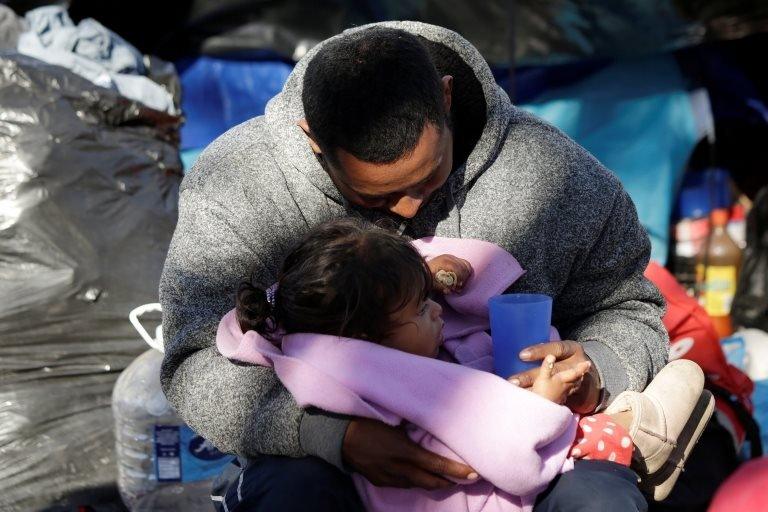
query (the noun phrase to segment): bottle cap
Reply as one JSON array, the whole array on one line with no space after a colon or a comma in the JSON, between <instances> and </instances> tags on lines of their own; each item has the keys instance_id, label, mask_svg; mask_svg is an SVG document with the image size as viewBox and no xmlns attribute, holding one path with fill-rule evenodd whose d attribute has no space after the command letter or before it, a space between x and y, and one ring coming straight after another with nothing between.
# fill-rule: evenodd
<instances>
[{"instance_id":1,"label":"bottle cap","mask_svg":"<svg viewBox=\"0 0 768 512\"><path fill-rule=\"evenodd\" d=\"M720 208L721 209L716 209L712 211L711 216L711 221L714 226L726 226L728 222L729 218L729 210Z\"/></svg>"},{"instance_id":2,"label":"bottle cap","mask_svg":"<svg viewBox=\"0 0 768 512\"><path fill-rule=\"evenodd\" d=\"M731 216L730 221L741 221L745 220L746 214L744 206L739 203L735 203L731 209Z\"/></svg>"}]
</instances>

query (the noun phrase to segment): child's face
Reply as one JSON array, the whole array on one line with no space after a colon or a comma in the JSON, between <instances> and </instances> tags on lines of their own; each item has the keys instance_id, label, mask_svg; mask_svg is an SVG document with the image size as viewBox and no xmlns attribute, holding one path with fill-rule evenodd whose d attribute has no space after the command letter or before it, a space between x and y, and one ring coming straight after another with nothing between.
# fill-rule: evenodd
<instances>
[{"instance_id":1,"label":"child's face","mask_svg":"<svg viewBox=\"0 0 768 512\"><path fill-rule=\"evenodd\" d=\"M404 309L393 315L391 320L399 326L383 341L382 345L406 352L431 358L436 357L439 349L443 342L443 328L444 322L441 317L442 309L440 305L431 299L422 300L418 298L407 305Z\"/></svg>"}]
</instances>

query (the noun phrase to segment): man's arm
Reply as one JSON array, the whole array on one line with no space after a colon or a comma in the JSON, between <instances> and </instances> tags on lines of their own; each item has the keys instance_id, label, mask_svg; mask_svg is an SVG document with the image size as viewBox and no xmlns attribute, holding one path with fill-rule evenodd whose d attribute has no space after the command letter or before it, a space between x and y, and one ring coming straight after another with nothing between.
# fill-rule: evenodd
<instances>
[{"instance_id":1,"label":"man's arm","mask_svg":"<svg viewBox=\"0 0 768 512\"><path fill-rule=\"evenodd\" d=\"M570 280L555 300L554 322L560 327L563 338L579 341L588 357L593 361L604 390L601 406L605 405L625 389L642 390L667 362L668 348L668 336L661 319L664 311L663 299L655 286L643 276L650 254L650 243L646 232L639 222L634 204L616 179L612 177L615 185L611 207L602 224L602 229L571 274Z\"/></svg>"},{"instance_id":2,"label":"man's arm","mask_svg":"<svg viewBox=\"0 0 768 512\"><path fill-rule=\"evenodd\" d=\"M234 190L232 201L241 202L237 209L225 207L195 188L185 187L181 195L179 219L163 272L160 290L166 351L161 373L162 384L167 397L181 417L194 429L224 451L250 456L261 453L291 456L316 455L340 466L341 443L347 424L346 420L326 415L304 414L270 368L233 364L221 356L215 348L215 332L222 314L234 307L233 294L238 282L252 271L254 263L258 278L266 280L275 275L282 249L297 232L280 229L280 219L272 205L250 207L246 198Z\"/></svg>"},{"instance_id":3,"label":"man's arm","mask_svg":"<svg viewBox=\"0 0 768 512\"><path fill-rule=\"evenodd\" d=\"M585 375L581 386L568 400L567 404L575 411L585 413L605 407L618 394L628 389L641 390L666 363L668 335L661 321L664 309L663 299L654 285L643 276L650 253L650 242L644 229L639 223L634 205L615 177L608 176L598 189L604 192L599 199L593 195L592 200L603 200L608 196L610 208L590 208L594 216L601 212L602 218L585 220L581 215L562 216L562 228L578 234L586 247L573 261L568 281L553 302L553 321L566 341L544 343L530 347L521 353L522 360L542 360L548 353L558 358L554 371L563 371L588 360L593 363L589 373ZM531 386L539 370L535 368L510 377L510 381L527 388ZM576 219L585 225L569 225L568 219Z\"/></svg>"}]
</instances>

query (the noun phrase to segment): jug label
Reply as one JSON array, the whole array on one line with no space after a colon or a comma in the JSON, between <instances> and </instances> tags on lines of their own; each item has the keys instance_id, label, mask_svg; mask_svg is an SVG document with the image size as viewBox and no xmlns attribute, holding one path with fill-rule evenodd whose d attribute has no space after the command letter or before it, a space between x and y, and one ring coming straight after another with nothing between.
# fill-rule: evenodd
<instances>
[{"instance_id":1,"label":"jug label","mask_svg":"<svg viewBox=\"0 0 768 512\"><path fill-rule=\"evenodd\" d=\"M232 457L220 451L204 438L198 435L186 425L182 425L180 429L181 447L182 445L181 455L182 477L185 482L198 481L216 477L222 470L224 466L231 461Z\"/></svg>"},{"instance_id":2,"label":"jug label","mask_svg":"<svg viewBox=\"0 0 768 512\"><path fill-rule=\"evenodd\" d=\"M180 482L182 479L182 473L180 451L180 435L178 426L158 425L154 425L154 432L156 469L156 474L158 482Z\"/></svg>"},{"instance_id":3,"label":"jug label","mask_svg":"<svg viewBox=\"0 0 768 512\"><path fill-rule=\"evenodd\" d=\"M190 427L183 425L154 425L155 461L155 470L158 482L193 482L213 478L221 472L224 466L231 461L232 457L216 449L211 443L195 433Z\"/></svg>"}]
</instances>

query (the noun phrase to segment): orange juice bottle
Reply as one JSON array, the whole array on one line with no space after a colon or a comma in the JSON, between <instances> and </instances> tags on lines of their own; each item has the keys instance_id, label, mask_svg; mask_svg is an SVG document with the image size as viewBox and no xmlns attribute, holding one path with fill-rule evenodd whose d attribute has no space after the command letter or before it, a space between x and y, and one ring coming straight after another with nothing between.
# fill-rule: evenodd
<instances>
[{"instance_id":1,"label":"orange juice bottle","mask_svg":"<svg viewBox=\"0 0 768 512\"><path fill-rule=\"evenodd\" d=\"M697 280L699 285L700 301L712 320L720 338L729 336L733 331L730 313L732 304L736 291L737 281L741 263L741 250L727 232L729 213L727 209L717 209L712 211L710 219L712 230L707 243L699 254L697 264Z\"/></svg>"}]
</instances>

